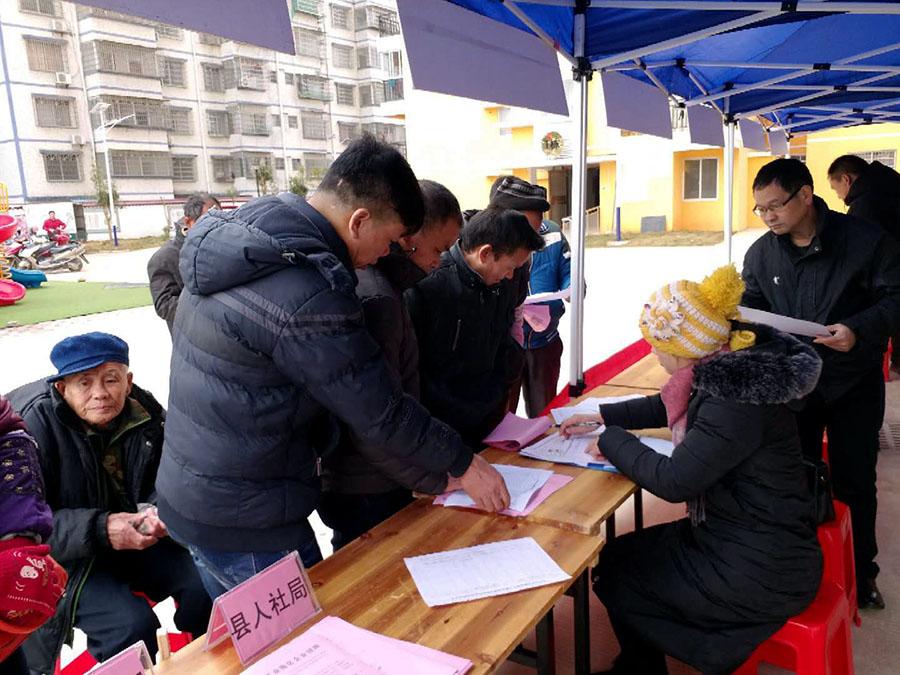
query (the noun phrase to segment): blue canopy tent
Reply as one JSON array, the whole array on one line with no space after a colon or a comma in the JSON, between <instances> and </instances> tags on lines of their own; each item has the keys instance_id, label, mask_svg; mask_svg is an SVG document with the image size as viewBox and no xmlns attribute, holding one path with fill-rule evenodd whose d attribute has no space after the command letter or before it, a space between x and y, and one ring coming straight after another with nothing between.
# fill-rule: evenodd
<instances>
[{"instance_id":1,"label":"blue canopy tent","mask_svg":"<svg viewBox=\"0 0 900 675\"><path fill-rule=\"evenodd\" d=\"M583 310L585 187L588 106L587 85L594 71L617 72L657 88L670 100L687 108L714 107L725 125L726 177L725 233L729 261L731 249L735 128L738 123L762 116L768 121L769 133L796 133L841 125L900 119L900 3L888 1L794 0L783 2L744 0L449 0L442 0L540 39L573 65L573 78L579 83L575 115L578 138L572 169L572 205L573 251L570 389L579 394L583 388ZM444 90L417 84L412 53L409 61L417 88ZM404 21L403 1L397 3ZM539 100L529 107L543 109ZM404 36L411 29L404 23Z\"/></svg>"}]
</instances>

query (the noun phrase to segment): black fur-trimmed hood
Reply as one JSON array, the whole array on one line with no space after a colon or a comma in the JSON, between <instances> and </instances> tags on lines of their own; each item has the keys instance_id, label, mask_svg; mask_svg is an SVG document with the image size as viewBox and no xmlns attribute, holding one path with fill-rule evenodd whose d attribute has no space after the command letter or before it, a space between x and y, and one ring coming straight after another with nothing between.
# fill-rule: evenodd
<instances>
[{"instance_id":1,"label":"black fur-trimmed hood","mask_svg":"<svg viewBox=\"0 0 900 675\"><path fill-rule=\"evenodd\" d=\"M818 381L822 366L821 359L814 349L792 336L760 324L744 324L745 328L754 332L757 337L755 346L744 350L720 354L694 368L693 388L716 397L743 403L758 404L781 404L802 398L812 392Z\"/></svg>"}]
</instances>

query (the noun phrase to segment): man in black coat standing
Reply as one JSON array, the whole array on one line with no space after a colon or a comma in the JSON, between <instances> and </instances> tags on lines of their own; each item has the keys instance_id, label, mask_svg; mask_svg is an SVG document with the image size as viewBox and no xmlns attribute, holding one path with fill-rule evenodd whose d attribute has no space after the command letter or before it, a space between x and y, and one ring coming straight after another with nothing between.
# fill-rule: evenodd
<instances>
[{"instance_id":1,"label":"man in black coat standing","mask_svg":"<svg viewBox=\"0 0 900 675\"><path fill-rule=\"evenodd\" d=\"M874 580L879 570L876 562L876 470L879 430L884 420L885 391L881 364L888 337L897 333L900 322L900 248L895 240L874 224L829 210L822 199L814 195L812 177L804 164L794 159L777 159L761 168L753 183L755 210L769 229L746 253L743 271L746 290L741 304L826 325L831 335L813 340L823 361L822 377L797 418L805 455L821 458L823 434L826 430L835 497L849 505L852 517L860 608L884 608L884 602Z\"/></svg>"},{"instance_id":2,"label":"man in black coat standing","mask_svg":"<svg viewBox=\"0 0 900 675\"><path fill-rule=\"evenodd\" d=\"M184 216L176 224L176 232L174 238L167 242L154 253L148 263L148 274L151 294L155 310L159 317L166 321L171 334L179 297L184 285L178 268L180 252L184 242L186 234L199 218L211 208L221 208L217 199L207 193L194 193L187 198L184 205Z\"/></svg>"}]
</instances>

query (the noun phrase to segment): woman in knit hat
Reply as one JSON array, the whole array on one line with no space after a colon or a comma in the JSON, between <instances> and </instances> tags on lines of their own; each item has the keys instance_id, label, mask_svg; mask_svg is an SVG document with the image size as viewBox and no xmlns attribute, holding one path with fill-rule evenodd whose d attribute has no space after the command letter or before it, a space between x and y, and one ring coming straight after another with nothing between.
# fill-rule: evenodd
<instances>
[{"instance_id":1,"label":"woman in knit hat","mask_svg":"<svg viewBox=\"0 0 900 675\"><path fill-rule=\"evenodd\" d=\"M732 327L744 285L733 266L718 268L700 284L679 280L657 291L641 311L640 328L670 379L657 395L602 406L598 414L574 417L562 426L564 436L587 432L587 422L605 426L592 452L607 459L642 488L672 503L687 502L689 517L613 539L604 549L594 575L594 590L605 605L622 649L610 673L666 674L666 653L706 673L729 673L742 664L755 648L813 600L821 580L822 560L816 536L815 512L803 465L794 416L787 404L809 394L817 381L822 362L812 348L791 337L759 324ZM661 428L670 427L675 448L670 458L657 453L625 429Z\"/></svg>"}]
</instances>

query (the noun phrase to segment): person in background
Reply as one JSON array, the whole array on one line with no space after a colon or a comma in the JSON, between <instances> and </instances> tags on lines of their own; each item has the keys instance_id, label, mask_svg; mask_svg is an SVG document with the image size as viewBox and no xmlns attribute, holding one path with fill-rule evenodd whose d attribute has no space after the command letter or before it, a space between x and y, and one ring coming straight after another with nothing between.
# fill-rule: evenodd
<instances>
[{"instance_id":1,"label":"person in background","mask_svg":"<svg viewBox=\"0 0 900 675\"><path fill-rule=\"evenodd\" d=\"M55 211L49 211L48 217L44 222L42 228L47 234L49 237L53 237L60 231L65 231L66 225L63 221L57 218Z\"/></svg>"},{"instance_id":2,"label":"person in background","mask_svg":"<svg viewBox=\"0 0 900 675\"><path fill-rule=\"evenodd\" d=\"M836 194L846 205L850 216L878 224L896 240L900 242L900 174L893 169L877 161L869 163L855 155L844 155L834 160L828 170L829 184ZM891 370L895 377L900 377L900 334L894 333L892 339Z\"/></svg>"},{"instance_id":3,"label":"person in background","mask_svg":"<svg viewBox=\"0 0 900 675\"><path fill-rule=\"evenodd\" d=\"M289 192L254 200L233 211L210 214L187 236L179 264L185 284L174 326L170 392L164 449L157 478L160 513L173 537L189 546L211 596L216 597L296 549L307 567L322 559L309 517L320 499L322 466L338 445L342 425L354 435L356 449L375 462L387 455L432 473L449 474L483 508L494 511L506 508L510 497L498 472L403 390L364 323L355 270L369 266L390 252L390 244L419 231L424 215L422 193L411 167L397 150L367 134L344 148L308 201Z\"/></svg>"},{"instance_id":4,"label":"person in background","mask_svg":"<svg viewBox=\"0 0 900 675\"><path fill-rule=\"evenodd\" d=\"M65 568L69 576L67 592L55 615L23 645L31 670L51 674L64 641L69 639L73 625L86 633L88 651L100 663L141 639L153 656L158 648L155 637L159 622L147 601L132 592L141 591L157 603L171 596L176 602L175 622L179 629L199 636L206 630L212 605L187 551L171 540L153 505L154 483L162 447L165 412L150 393L133 384L127 343L114 335L96 332L66 338L55 345L49 356L58 373L10 392L7 396L35 438L47 502L53 512L53 531L48 540L53 555Z\"/></svg>"},{"instance_id":5,"label":"person in background","mask_svg":"<svg viewBox=\"0 0 900 675\"><path fill-rule=\"evenodd\" d=\"M179 258L186 234L202 215L212 208L220 209L221 207L217 199L207 193L194 193L188 197L184 204L184 216L176 223L175 236L156 251L148 262L148 274L151 294L157 315L165 321L171 334L179 297L184 286L179 269Z\"/></svg>"},{"instance_id":6,"label":"person in background","mask_svg":"<svg viewBox=\"0 0 900 675\"><path fill-rule=\"evenodd\" d=\"M598 414L575 416L562 425L563 436L582 434L606 425L590 450L596 459L608 461L644 489L671 503L687 502L689 517L615 538L604 547L594 574L594 590L607 610L622 651L609 673L636 675L665 675L667 653L707 675L733 673L761 643L815 599L824 566L817 539L814 502L808 484L793 410L789 407L813 390L823 364L813 348L792 337L761 325L732 326L744 285L733 266L719 268L699 284L680 279L654 292L640 315L640 330L670 378L659 394L600 407ZM670 457L652 450L626 429L659 428L669 426L674 447Z\"/></svg>"},{"instance_id":7,"label":"person in background","mask_svg":"<svg viewBox=\"0 0 900 675\"><path fill-rule=\"evenodd\" d=\"M29 434L21 417L15 412L7 399L0 394L0 533L0 672L4 675L28 675L29 671L21 643L55 614L58 602L64 594L67 578L65 570L51 557L48 542L52 532L52 515L45 499L44 486L34 440Z\"/></svg>"},{"instance_id":8,"label":"person in background","mask_svg":"<svg viewBox=\"0 0 900 675\"><path fill-rule=\"evenodd\" d=\"M885 406L885 388L882 365L889 336L900 333L900 245L878 225L830 210L824 201L814 194L813 179L807 167L797 159L778 159L761 167L753 183L754 210L770 230L752 245L745 256L742 272L746 285L742 305L824 325L830 334L813 340L824 365L817 388L806 399L797 419L803 451L812 460L822 459L823 436L826 431L834 497L848 505L851 511L859 607L884 608L884 601L875 582L878 572L876 530L876 466Z\"/></svg>"},{"instance_id":9,"label":"person in background","mask_svg":"<svg viewBox=\"0 0 900 675\"><path fill-rule=\"evenodd\" d=\"M549 292L556 292L569 288L571 272L569 245L559 225L542 217L550 207L544 188L513 176L503 176L494 183L491 194L490 207L513 209L521 212L544 241L544 247L532 255L527 281L527 295ZM563 300L555 300L537 304L524 311L523 338L525 359L521 382L527 415L532 418L539 416L555 395L559 376L563 344L558 329L559 321L565 310ZM535 312L546 311L545 323L530 318L529 311ZM510 409L515 412L520 394L517 387L513 392Z\"/></svg>"},{"instance_id":10,"label":"person in background","mask_svg":"<svg viewBox=\"0 0 900 675\"><path fill-rule=\"evenodd\" d=\"M418 340L422 403L436 416L458 431L470 446L479 447L484 437L501 421L508 409L510 388L521 371L510 366L520 362L509 352L522 353L511 334L515 310L523 300L513 295L512 286L502 282L513 279L515 271L527 263L532 253L543 248L543 241L520 212L486 208L472 217L462 229L460 239L442 258L440 266L406 293L405 297Z\"/></svg>"},{"instance_id":11,"label":"person in background","mask_svg":"<svg viewBox=\"0 0 900 675\"><path fill-rule=\"evenodd\" d=\"M459 202L446 187L430 180L419 180L426 208L423 223L418 233L402 237L398 244L392 244L390 253L373 264L358 271L359 284L355 290L362 303L367 328L380 347L392 376L400 383L405 393L419 400L419 351L415 332L403 299L403 293L437 267L443 254L457 241L462 223ZM379 456L370 454L371 459L355 448L352 437L345 433L340 446L326 464L322 498L316 509L324 523L334 531L332 541L335 551L413 501L411 490L429 494L440 494L459 481L449 481L446 474L426 471L405 460L398 460L386 452Z\"/></svg>"}]
</instances>

